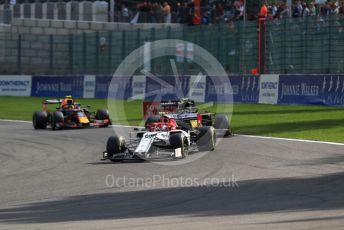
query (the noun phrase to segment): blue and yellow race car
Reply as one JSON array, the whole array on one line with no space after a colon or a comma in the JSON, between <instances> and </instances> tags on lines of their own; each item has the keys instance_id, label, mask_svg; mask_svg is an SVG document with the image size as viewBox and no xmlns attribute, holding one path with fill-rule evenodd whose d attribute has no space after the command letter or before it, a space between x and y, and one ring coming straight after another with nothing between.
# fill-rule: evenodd
<instances>
[{"instance_id":1,"label":"blue and yellow race car","mask_svg":"<svg viewBox=\"0 0 344 230\"><path fill-rule=\"evenodd\" d=\"M110 120L108 110L104 109L99 109L95 112L90 111L90 105L86 108L82 108L80 104L75 102L72 96L67 96L63 99L43 100L42 103L42 110L34 112L32 118L33 127L36 129L44 129L50 126L53 130L57 130L65 128L71 128L94 127L106 127L112 124ZM52 104L58 105L55 111L50 111L47 106Z\"/></svg>"}]
</instances>

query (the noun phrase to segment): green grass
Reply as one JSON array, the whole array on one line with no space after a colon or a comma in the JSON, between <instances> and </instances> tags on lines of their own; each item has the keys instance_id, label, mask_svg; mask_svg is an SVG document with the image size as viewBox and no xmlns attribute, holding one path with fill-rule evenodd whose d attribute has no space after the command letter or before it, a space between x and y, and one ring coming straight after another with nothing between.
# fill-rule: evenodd
<instances>
[{"instance_id":1,"label":"green grass","mask_svg":"<svg viewBox=\"0 0 344 230\"><path fill-rule=\"evenodd\" d=\"M235 105L232 122L234 130L238 133L256 135L302 139L328 141L337 142L344 142L344 109L337 107L314 106L278 105L264 105L242 104L240 105Z\"/></svg>"},{"instance_id":2,"label":"green grass","mask_svg":"<svg viewBox=\"0 0 344 230\"><path fill-rule=\"evenodd\" d=\"M232 126L235 133L267 136L293 138L339 142L344 142L344 109L337 107L313 106L259 105L257 104L235 104L233 109ZM40 110L42 98L28 97L0 97L0 119L8 119L31 120L32 112L36 110ZM110 113L115 115L114 123L121 124L137 125L142 124L142 108L141 101L126 102L124 101L111 101ZM95 109L100 108L108 108L108 104L106 99L80 99L78 100L83 106L90 105ZM210 107L209 111L215 111L215 107Z\"/></svg>"}]
</instances>

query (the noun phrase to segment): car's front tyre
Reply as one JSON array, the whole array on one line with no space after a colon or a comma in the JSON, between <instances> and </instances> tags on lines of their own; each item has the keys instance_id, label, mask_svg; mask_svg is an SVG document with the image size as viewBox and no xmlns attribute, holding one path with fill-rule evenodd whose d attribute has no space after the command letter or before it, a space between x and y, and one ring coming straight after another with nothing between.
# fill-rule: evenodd
<instances>
[{"instance_id":1,"label":"car's front tyre","mask_svg":"<svg viewBox=\"0 0 344 230\"><path fill-rule=\"evenodd\" d=\"M204 127L200 127L198 130L197 140L196 143L199 150L200 151L213 151L215 148L216 138L215 131L214 127L210 126L206 126Z\"/></svg>"},{"instance_id":2,"label":"car's front tyre","mask_svg":"<svg viewBox=\"0 0 344 230\"><path fill-rule=\"evenodd\" d=\"M118 162L122 160L120 159L116 159L113 157L117 154L123 153L124 151L125 141L124 143L124 138L116 136L110 136L107 141L106 149L107 153L107 158L112 161L114 162Z\"/></svg>"},{"instance_id":3,"label":"car's front tyre","mask_svg":"<svg viewBox=\"0 0 344 230\"><path fill-rule=\"evenodd\" d=\"M62 112L60 111L56 111L52 114L51 119L51 125L53 130L59 130L63 128L64 124L64 116Z\"/></svg>"},{"instance_id":4,"label":"car's front tyre","mask_svg":"<svg viewBox=\"0 0 344 230\"><path fill-rule=\"evenodd\" d=\"M182 135L182 133L171 133L169 139L170 144L172 148L176 149L180 148L181 149L181 153L182 157L186 157L188 154L189 149L189 145L187 137Z\"/></svg>"}]
</instances>

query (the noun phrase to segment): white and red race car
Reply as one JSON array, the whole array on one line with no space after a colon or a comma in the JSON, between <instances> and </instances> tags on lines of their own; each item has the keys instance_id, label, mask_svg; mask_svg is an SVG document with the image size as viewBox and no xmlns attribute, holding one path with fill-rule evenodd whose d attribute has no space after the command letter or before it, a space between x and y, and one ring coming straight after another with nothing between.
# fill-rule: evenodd
<instances>
[{"instance_id":1,"label":"white and red race car","mask_svg":"<svg viewBox=\"0 0 344 230\"><path fill-rule=\"evenodd\" d=\"M142 129L136 129L129 133L129 137L127 140L123 137L119 136L112 136L108 138L106 149L103 153L103 160L110 160L114 162L118 161L134 159L143 159L170 158L175 159L187 157L188 153L191 151L214 151L216 139L215 130L212 126L199 127L195 129L191 128L190 125L179 122L172 118L166 116L162 116L157 120L147 119L146 124L146 128Z\"/></svg>"}]
</instances>

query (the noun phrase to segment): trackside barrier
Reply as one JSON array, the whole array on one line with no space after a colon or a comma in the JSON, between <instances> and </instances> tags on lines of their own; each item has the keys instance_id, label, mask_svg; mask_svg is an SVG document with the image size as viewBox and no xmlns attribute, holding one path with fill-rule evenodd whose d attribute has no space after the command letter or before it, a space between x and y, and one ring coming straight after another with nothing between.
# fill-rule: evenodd
<instances>
[{"instance_id":1,"label":"trackside barrier","mask_svg":"<svg viewBox=\"0 0 344 230\"><path fill-rule=\"evenodd\" d=\"M179 98L183 97L187 97L189 92L190 86L190 76L181 76L177 78L173 76L165 76L163 77L146 77L146 90L145 99L148 100L176 100Z\"/></svg>"},{"instance_id":2,"label":"trackside barrier","mask_svg":"<svg viewBox=\"0 0 344 230\"><path fill-rule=\"evenodd\" d=\"M32 77L27 75L1 75L0 78L0 96L29 96L31 95L31 91Z\"/></svg>"},{"instance_id":3,"label":"trackside barrier","mask_svg":"<svg viewBox=\"0 0 344 230\"><path fill-rule=\"evenodd\" d=\"M258 103L263 104L276 104L278 103L278 99L279 79L279 75L261 75L260 77L259 90L259 98Z\"/></svg>"},{"instance_id":4,"label":"trackside barrier","mask_svg":"<svg viewBox=\"0 0 344 230\"><path fill-rule=\"evenodd\" d=\"M30 75L0 75L0 96L25 96L48 97L63 97L66 95L72 95L77 98L107 98L122 99L163 100L176 99L182 97L188 97L198 102L227 101L230 96L233 96L233 103L290 104L311 104L341 106L344 105L344 75L272 75L250 76L244 76L240 75L227 77L231 84L225 85L220 77L192 76L183 76L175 79L173 76L153 77L137 76L118 77L112 81L112 76L80 75L60 76ZM164 96L160 98L154 98L159 94Z\"/></svg>"},{"instance_id":5,"label":"trackside barrier","mask_svg":"<svg viewBox=\"0 0 344 230\"><path fill-rule=\"evenodd\" d=\"M309 104L328 105L337 106L344 105L344 75L279 75L279 87L278 104Z\"/></svg>"},{"instance_id":6,"label":"trackside barrier","mask_svg":"<svg viewBox=\"0 0 344 230\"><path fill-rule=\"evenodd\" d=\"M198 102L210 102L214 101L221 102L228 102L228 99L233 95L234 102L245 103L258 103L259 89L259 77L255 76L229 76L224 80L220 77L194 76L181 76L177 78L173 76L156 76L149 77L136 75L132 77L117 77L112 80L112 76L97 76L95 82L95 98L105 98L108 96L114 99L143 99L147 101L152 100L174 100L185 97L192 99Z\"/></svg>"},{"instance_id":7,"label":"trackside barrier","mask_svg":"<svg viewBox=\"0 0 344 230\"><path fill-rule=\"evenodd\" d=\"M83 97L84 89L83 91L84 85L84 76L47 76L42 75L38 76L32 76L31 96L46 97L63 97L66 95L72 95L77 98Z\"/></svg>"},{"instance_id":8,"label":"trackside barrier","mask_svg":"<svg viewBox=\"0 0 344 230\"><path fill-rule=\"evenodd\" d=\"M101 76L96 76L95 85L95 98L109 98L107 97L114 99L129 99L132 95L132 81L133 77L129 76L117 77L113 79L113 77L112 76L100 75Z\"/></svg>"},{"instance_id":9,"label":"trackside barrier","mask_svg":"<svg viewBox=\"0 0 344 230\"><path fill-rule=\"evenodd\" d=\"M344 105L344 75L261 75L260 84L259 103L272 104L308 104L319 105L340 106Z\"/></svg>"},{"instance_id":10,"label":"trackside barrier","mask_svg":"<svg viewBox=\"0 0 344 230\"><path fill-rule=\"evenodd\" d=\"M229 99L232 94L234 103L258 103L259 87L259 77L255 76L243 76L238 75L236 76L229 76L229 81L223 80L219 77L207 77L205 95L205 102L210 102L214 101L219 102L228 102L228 97ZM230 82L230 86L225 84Z\"/></svg>"},{"instance_id":11,"label":"trackside barrier","mask_svg":"<svg viewBox=\"0 0 344 230\"><path fill-rule=\"evenodd\" d=\"M95 85L96 77L93 75L86 75L84 76L83 91L83 98L95 98Z\"/></svg>"}]
</instances>

